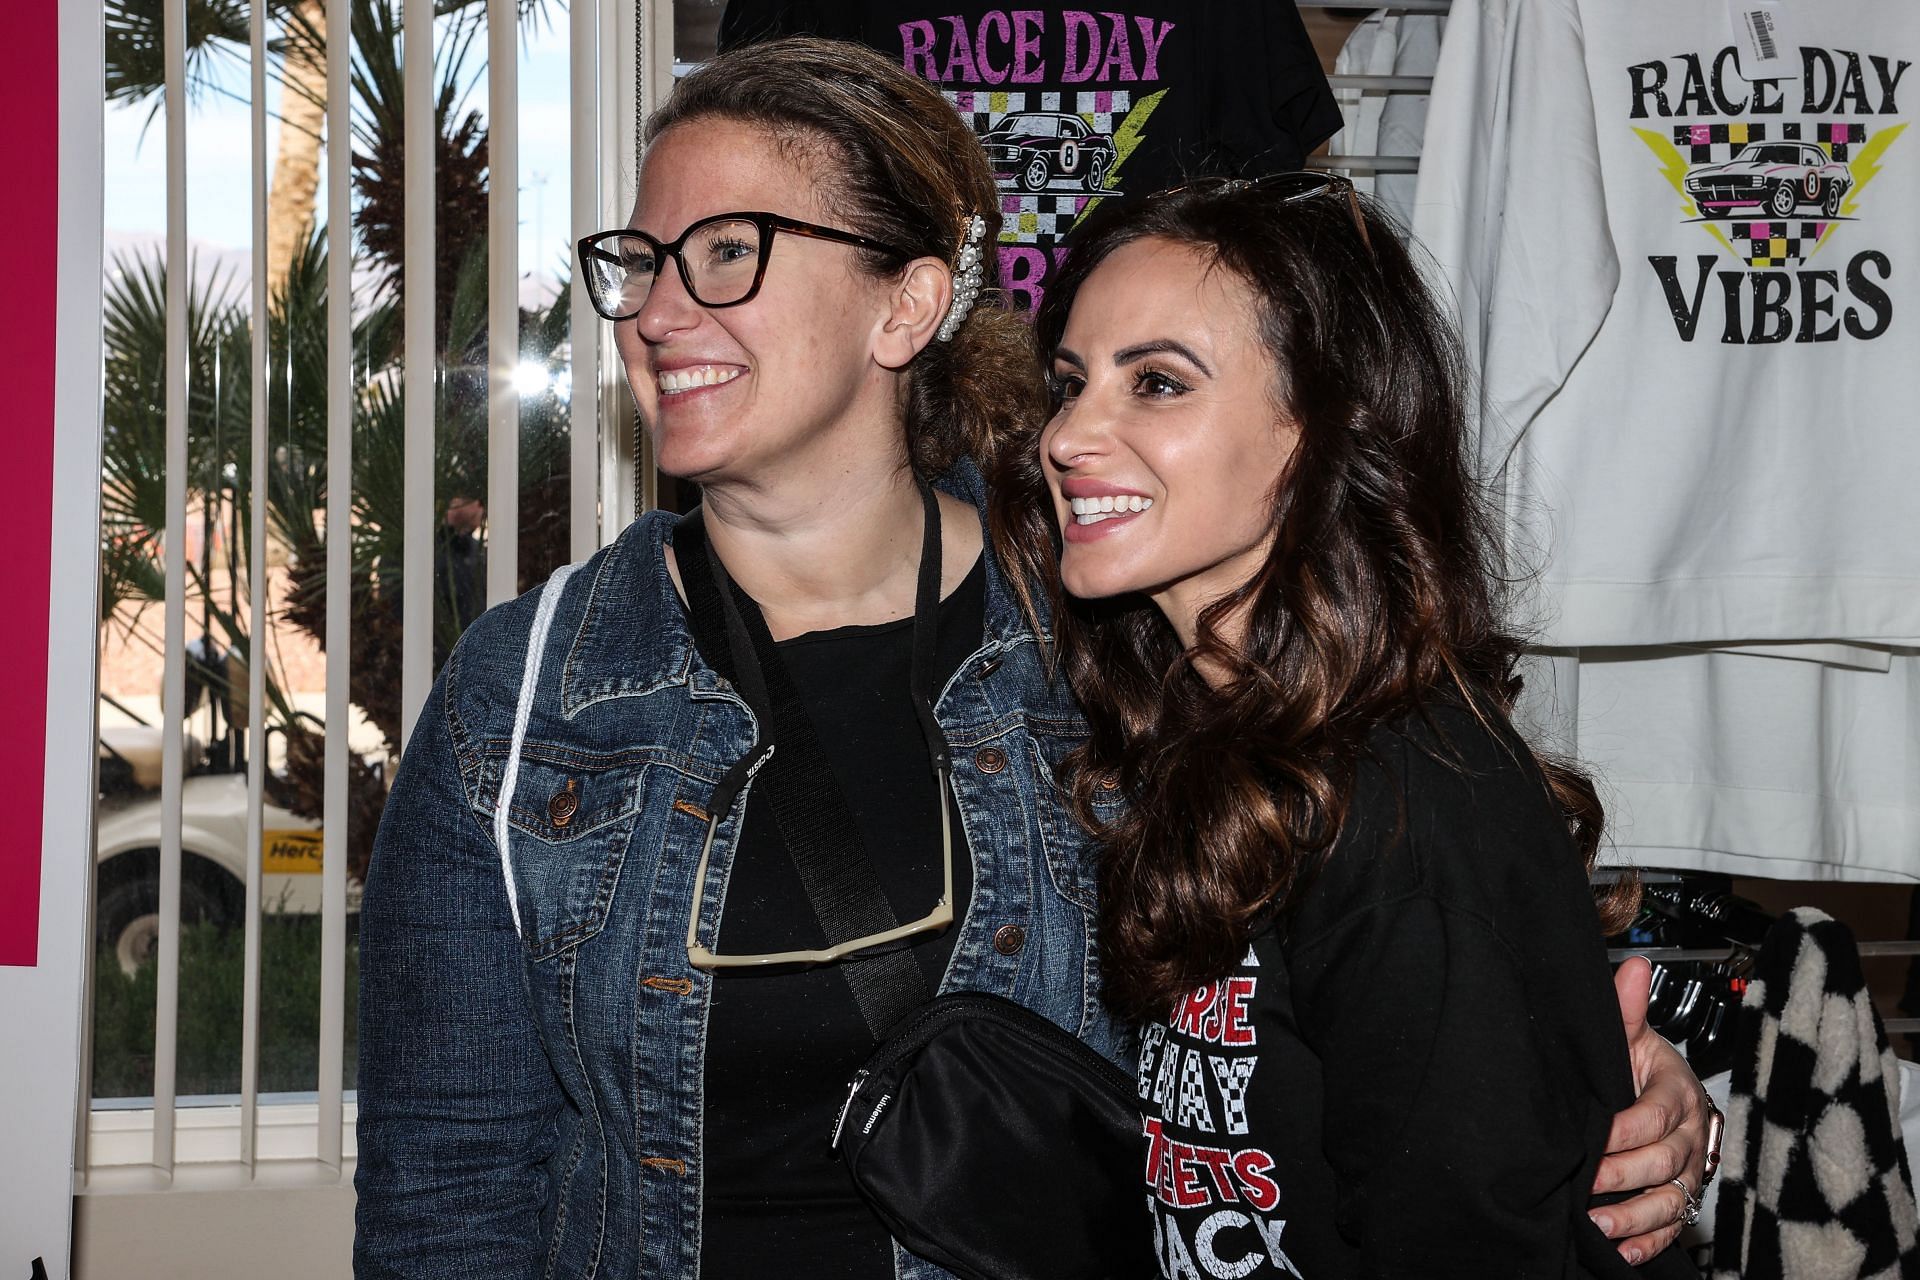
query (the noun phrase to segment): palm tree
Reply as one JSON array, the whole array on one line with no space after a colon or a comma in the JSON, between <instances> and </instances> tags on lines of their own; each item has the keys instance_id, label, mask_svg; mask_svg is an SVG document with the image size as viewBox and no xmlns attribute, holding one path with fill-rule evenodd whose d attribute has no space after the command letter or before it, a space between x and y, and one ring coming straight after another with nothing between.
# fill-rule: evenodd
<instances>
[{"instance_id":1,"label":"palm tree","mask_svg":"<svg viewBox=\"0 0 1920 1280\"><path fill-rule=\"evenodd\" d=\"M267 265L269 293L278 291L284 284L294 256L310 233L319 185L321 145L326 103L325 0L296 0L287 16L280 120L271 188L268 196Z\"/></svg>"}]
</instances>

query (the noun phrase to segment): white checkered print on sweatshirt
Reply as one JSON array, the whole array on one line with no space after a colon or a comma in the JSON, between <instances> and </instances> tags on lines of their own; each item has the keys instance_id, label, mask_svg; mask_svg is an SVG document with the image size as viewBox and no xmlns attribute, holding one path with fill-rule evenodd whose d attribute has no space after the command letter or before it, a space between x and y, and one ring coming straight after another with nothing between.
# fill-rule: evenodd
<instances>
[{"instance_id":1,"label":"white checkered print on sweatshirt","mask_svg":"<svg viewBox=\"0 0 1920 1280\"><path fill-rule=\"evenodd\" d=\"M1892 1280L1920 1274L1920 1258L1912 1184L1900 1127L1897 1065L1868 994L1857 948L1847 927L1812 909L1800 907L1769 930L1743 1001L1739 1052L1733 1069L1714 1242L1713 1280Z\"/></svg>"}]
</instances>

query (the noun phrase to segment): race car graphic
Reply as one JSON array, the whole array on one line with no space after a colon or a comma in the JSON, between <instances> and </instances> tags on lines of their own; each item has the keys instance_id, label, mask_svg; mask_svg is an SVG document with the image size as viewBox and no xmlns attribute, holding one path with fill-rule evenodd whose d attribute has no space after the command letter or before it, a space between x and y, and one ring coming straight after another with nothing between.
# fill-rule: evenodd
<instances>
[{"instance_id":1,"label":"race car graphic","mask_svg":"<svg viewBox=\"0 0 1920 1280\"><path fill-rule=\"evenodd\" d=\"M1021 112L1004 117L981 139L1002 188L1014 187L1029 193L1044 191L1059 183L1076 184L1088 192L1119 193L1105 191L1106 180L1118 153L1112 137L1094 132L1080 116L1056 112Z\"/></svg>"},{"instance_id":2,"label":"race car graphic","mask_svg":"<svg viewBox=\"0 0 1920 1280\"><path fill-rule=\"evenodd\" d=\"M1819 145L1795 142L1758 142L1744 148L1726 162L1690 168L1684 181L1685 191L1706 218L1731 217L1741 210L1759 206L1778 219L1792 216L1801 205L1815 205L1829 218L1836 217L1853 179L1847 165L1832 160Z\"/></svg>"}]
</instances>

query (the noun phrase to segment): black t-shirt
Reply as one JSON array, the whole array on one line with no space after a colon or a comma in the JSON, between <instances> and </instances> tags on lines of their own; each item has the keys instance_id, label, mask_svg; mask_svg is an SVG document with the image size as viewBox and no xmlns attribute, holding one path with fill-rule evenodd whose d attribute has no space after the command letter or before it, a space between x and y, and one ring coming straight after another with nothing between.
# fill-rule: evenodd
<instances>
[{"instance_id":1,"label":"black t-shirt","mask_svg":"<svg viewBox=\"0 0 1920 1280\"><path fill-rule=\"evenodd\" d=\"M1000 283L1022 309L1037 308L1048 276L1064 253L1063 239L1100 198L1138 198L1198 175L1254 176L1300 168L1311 151L1341 127L1342 119L1296 6L1288 0L1131 0L1127 9L1018 8L927 0L730 0L719 32L722 50L772 36L809 33L865 43L939 86L981 138L998 177L1004 222L999 249Z\"/></svg>"},{"instance_id":2,"label":"black t-shirt","mask_svg":"<svg viewBox=\"0 0 1920 1280\"><path fill-rule=\"evenodd\" d=\"M874 1045L842 973L828 967L780 976L723 974L714 981L707 1039L702 1274L717 1280L780 1275L877 1280L894 1275L889 1233L859 1198L827 1139L851 1077ZM794 637L777 645L896 914L905 923L930 911L943 888L939 815L930 759L909 694L911 619L878 626L850 627ZM728 885L718 936L722 952L766 952L823 947L825 941L766 798L750 794L744 829ZM980 645L984 631L984 562L979 562L940 607L933 695ZM957 808L952 813L956 923L970 900L972 866ZM913 949L936 991L955 944L958 924Z\"/></svg>"},{"instance_id":3,"label":"black t-shirt","mask_svg":"<svg viewBox=\"0 0 1920 1280\"><path fill-rule=\"evenodd\" d=\"M1143 1037L1138 1083L1145 1120L1145 1178L1163 1276L1188 1278L1559 1277L1632 1273L1586 1217L1591 1183L1614 1114L1635 1096L1599 924L1585 873L1539 775L1516 741L1490 732L1462 709L1436 710L1433 728L1417 720L1373 735L1341 839L1289 918L1257 935L1235 973L1193 993Z\"/></svg>"}]
</instances>

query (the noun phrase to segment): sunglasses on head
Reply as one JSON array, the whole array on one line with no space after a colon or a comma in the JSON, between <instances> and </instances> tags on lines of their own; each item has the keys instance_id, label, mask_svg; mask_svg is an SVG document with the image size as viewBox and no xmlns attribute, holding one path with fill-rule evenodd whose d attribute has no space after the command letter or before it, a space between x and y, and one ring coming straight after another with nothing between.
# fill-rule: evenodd
<instances>
[{"instance_id":1,"label":"sunglasses on head","mask_svg":"<svg viewBox=\"0 0 1920 1280\"><path fill-rule=\"evenodd\" d=\"M1148 197L1153 200L1189 193L1230 193L1242 190L1257 189L1276 198L1282 203L1293 203L1329 193L1344 196L1356 231L1370 258L1374 252L1363 212L1353 182L1341 175L1325 171L1299 170L1271 174L1255 179L1215 177L1199 179Z\"/></svg>"}]
</instances>

